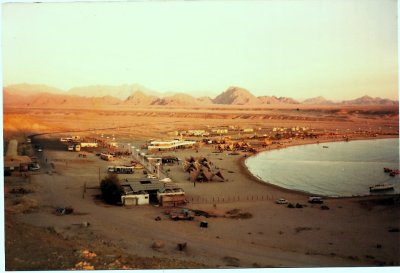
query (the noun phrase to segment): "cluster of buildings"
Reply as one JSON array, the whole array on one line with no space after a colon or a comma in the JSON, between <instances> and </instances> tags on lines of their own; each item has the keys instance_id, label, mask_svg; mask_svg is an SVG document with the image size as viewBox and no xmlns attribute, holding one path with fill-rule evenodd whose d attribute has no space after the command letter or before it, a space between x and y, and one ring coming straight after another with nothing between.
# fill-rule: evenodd
<instances>
[{"instance_id":1,"label":"cluster of buildings","mask_svg":"<svg viewBox=\"0 0 400 273\"><path fill-rule=\"evenodd\" d=\"M192 141L175 139L174 140L164 141L152 141L147 147L148 151L151 152L162 151L179 149L186 148L193 148L196 143L196 141Z\"/></svg>"},{"instance_id":2,"label":"cluster of buildings","mask_svg":"<svg viewBox=\"0 0 400 273\"><path fill-rule=\"evenodd\" d=\"M7 176L11 175L12 172L20 172L35 171L40 169L40 166L38 162L36 157L31 157L24 155L18 155L18 141L15 139L9 141L6 153L4 157L4 175ZM26 143L31 143L30 139Z\"/></svg>"},{"instance_id":3,"label":"cluster of buildings","mask_svg":"<svg viewBox=\"0 0 400 273\"><path fill-rule=\"evenodd\" d=\"M20 172L35 171L40 169L40 166L36 159L28 156L12 155L14 156L5 156L4 159L4 174L7 175L11 175L12 172Z\"/></svg>"},{"instance_id":4,"label":"cluster of buildings","mask_svg":"<svg viewBox=\"0 0 400 273\"><path fill-rule=\"evenodd\" d=\"M226 135L229 133L250 133L254 132L254 128L243 128L241 129L234 126L225 126L227 127L212 128L206 129L208 130L202 129L193 129L181 131L173 131L168 133L169 136L177 137L178 136L194 136L198 137L211 136L217 136Z\"/></svg>"},{"instance_id":5,"label":"cluster of buildings","mask_svg":"<svg viewBox=\"0 0 400 273\"><path fill-rule=\"evenodd\" d=\"M79 152L81 149L82 148L96 148L98 147L98 143L94 141L86 141L80 138L82 137L78 136L72 136L70 137L64 137L60 138L60 140L61 142L66 144L67 146L67 150L70 151L75 151Z\"/></svg>"}]
</instances>

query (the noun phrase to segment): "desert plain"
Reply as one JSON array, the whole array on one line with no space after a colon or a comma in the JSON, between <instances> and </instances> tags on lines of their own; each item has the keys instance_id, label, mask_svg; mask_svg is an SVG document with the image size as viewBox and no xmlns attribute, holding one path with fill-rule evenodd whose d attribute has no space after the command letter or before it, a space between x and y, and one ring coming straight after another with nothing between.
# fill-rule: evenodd
<instances>
[{"instance_id":1,"label":"desert plain","mask_svg":"<svg viewBox=\"0 0 400 273\"><path fill-rule=\"evenodd\" d=\"M185 191L188 202L184 207L205 212L214 217L196 216L193 221L172 221L165 213L166 208L153 205L126 207L105 204L99 197L99 180L107 175L107 167L111 163L99 159L95 152L85 152L86 158L79 157L77 152L69 152L59 141L60 137L75 135L83 137L114 137L120 148L142 147L151 139L160 140L173 139L171 132L193 129L206 130L213 128L255 128L255 133L230 135L231 139L239 138L252 144L258 152L270 149L281 149L291 145L362 139L398 138L398 106L368 106L274 105L258 107L240 106L214 106L178 107L163 107L159 106L137 107L122 106L76 108L70 107L4 107L4 151L11 139L18 139L18 153L37 157L42 168L38 171L4 177L5 225L5 254L7 270L91 269L212 268L392 266L400 265L400 198L398 194L361 196L345 198L324 198L324 203L329 209L321 209L321 205L306 203L310 194L288 190L262 182L249 173L244 164L244 159L254 153L239 151L236 155L229 151L216 152L214 145L203 144L191 149L159 152L155 155L170 155L182 158L205 156L224 174L225 182L217 181L191 183L180 165L169 166L168 176ZM263 146L259 145L275 127L305 127L319 137L286 137ZM301 204L303 208L291 208L274 203L277 198L284 198L295 204ZM73 214L59 216L54 213L55 207L74 207ZM119 164L127 164L135 157L135 153L116 159ZM200 221L207 221L208 228L199 227ZM176 245L186 243L186 247L182 252ZM202 137L186 137L201 142ZM131 176L142 177L141 170ZM207 138L222 139L221 134ZM43 148L42 152L36 151L38 146ZM25 192L12 191L23 188ZM31 144L25 141L31 137Z\"/></svg>"}]
</instances>

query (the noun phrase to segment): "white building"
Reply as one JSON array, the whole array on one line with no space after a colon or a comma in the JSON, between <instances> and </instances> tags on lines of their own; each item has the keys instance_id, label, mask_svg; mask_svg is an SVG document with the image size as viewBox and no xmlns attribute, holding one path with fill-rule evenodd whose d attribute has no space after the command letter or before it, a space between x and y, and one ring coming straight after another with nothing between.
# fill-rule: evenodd
<instances>
[{"instance_id":1,"label":"white building","mask_svg":"<svg viewBox=\"0 0 400 273\"><path fill-rule=\"evenodd\" d=\"M169 207L182 205L186 203L185 192L178 186L174 184L170 183L165 183L157 180L151 179L127 179L125 184L121 185L123 189L124 193L121 197L121 201L123 205L128 205L132 206L141 205L146 205L150 204L150 196L154 202L155 201L155 197L161 206Z\"/></svg>"},{"instance_id":2,"label":"white building","mask_svg":"<svg viewBox=\"0 0 400 273\"><path fill-rule=\"evenodd\" d=\"M250 133L254 131L253 128L245 128L244 127L243 132L248 133Z\"/></svg>"},{"instance_id":3,"label":"white building","mask_svg":"<svg viewBox=\"0 0 400 273\"><path fill-rule=\"evenodd\" d=\"M88 147L90 148L94 148L98 147L98 143L94 142L82 142L80 144L82 149L83 148Z\"/></svg>"},{"instance_id":4,"label":"white building","mask_svg":"<svg viewBox=\"0 0 400 273\"><path fill-rule=\"evenodd\" d=\"M131 206L144 205L148 205L149 203L149 194L147 193L142 193L140 194L129 194L121 196L121 201L124 206Z\"/></svg>"},{"instance_id":5,"label":"white building","mask_svg":"<svg viewBox=\"0 0 400 273\"><path fill-rule=\"evenodd\" d=\"M216 134L227 134L228 133L228 129L213 129L212 132Z\"/></svg>"},{"instance_id":6,"label":"white building","mask_svg":"<svg viewBox=\"0 0 400 273\"><path fill-rule=\"evenodd\" d=\"M187 133L188 135L195 136L201 136L208 135L208 133L204 130L188 130Z\"/></svg>"},{"instance_id":7,"label":"white building","mask_svg":"<svg viewBox=\"0 0 400 273\"><path fill-rule=\"evenodd\" d=\"M152 141L148 147L147 147L149 151L153 150L170 150L182 148L185 148L194 147L192 146L196 144L196 141L175 140L174 140L170 140L172 141Z\"/></svg>"}]
</instances>

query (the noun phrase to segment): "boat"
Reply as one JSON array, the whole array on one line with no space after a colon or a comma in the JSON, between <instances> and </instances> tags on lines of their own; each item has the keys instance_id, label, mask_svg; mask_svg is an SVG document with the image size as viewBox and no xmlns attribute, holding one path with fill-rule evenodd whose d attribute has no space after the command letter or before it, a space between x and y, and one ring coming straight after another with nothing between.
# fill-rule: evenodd
<instances>
[{"instance_id":1,"label":"boat","mask_svg":"<svg viewBox=\"0 0 400 273\"><path fill-rule=\"evenodd\" d=\"M400 171L398 170L391 170L390 175L390 176L394 176L400 174Z\"/></svg>"},{"instance_id":2,"label":"boat","mask_svg":"<svg viewBox=\"0 0 400 273\"><path fill-rule=\"evenodd\" d=\"M399 174L400 174L400 171L397 169L383 168L385 173L389 173L389 175L393 177Z\"/></svg>"},{"instance_id":3,"label":"boat","mask_svg":"<svg viewBox=\"0 0 400 273\"><path fill-rule=\"evenodd\" d=\"M384 172L388 173L392 172L392 169L388 168L384 167L386 168L382 168L384 169Z\"/></svg>"},{"instance_id":4,"label":"boat","mask_svg":"<svg viewBox=\"0 0 400 273\"><path fill-rule=\"evenodd\" d=\"M373 186L370 186L369 188L371 192L376 191L381 191L392 190L394 189L394 185L392 184L387 183L383 183L381 184L377 184Z\"/></svg>"}]
</instances>

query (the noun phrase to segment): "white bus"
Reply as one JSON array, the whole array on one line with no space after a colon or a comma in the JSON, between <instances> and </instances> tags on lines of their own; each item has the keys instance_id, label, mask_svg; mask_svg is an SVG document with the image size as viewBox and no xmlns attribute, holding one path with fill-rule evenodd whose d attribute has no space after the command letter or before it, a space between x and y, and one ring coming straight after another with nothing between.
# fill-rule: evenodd
<instances>
[{"instance_id":1,"label":"white bus","mask_svg":"<svg viewBox=\"0 0 400 273\"><path fill-rule=\"evenodd\" d=\"M134 168L131 166L108 166L108 172L112 173L123 174L130 174L134 173Z\"/></svg>"}]
</instances>

